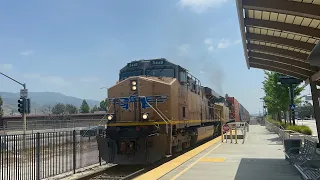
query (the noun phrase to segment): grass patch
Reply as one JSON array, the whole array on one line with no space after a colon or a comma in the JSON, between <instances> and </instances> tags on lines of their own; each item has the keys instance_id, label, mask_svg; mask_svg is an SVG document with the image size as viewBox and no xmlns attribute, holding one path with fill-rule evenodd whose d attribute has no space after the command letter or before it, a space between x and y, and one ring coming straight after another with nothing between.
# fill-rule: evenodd
<instances>
[{"instance_id":1,"label":"grass patch","mask_svg":"<svg viewBox=\"0 0 320 180\"><path fill-rule=\"evenodd\" d=\"M285 130L290 130L298 132L302 134L308 135L312 135L312 131L308 126L302 125L292 125L286 124L283 122L277 121L270 118L267 118L267 121L274 125L278 127L282 126Z\"/></svg>"}]
</instances>

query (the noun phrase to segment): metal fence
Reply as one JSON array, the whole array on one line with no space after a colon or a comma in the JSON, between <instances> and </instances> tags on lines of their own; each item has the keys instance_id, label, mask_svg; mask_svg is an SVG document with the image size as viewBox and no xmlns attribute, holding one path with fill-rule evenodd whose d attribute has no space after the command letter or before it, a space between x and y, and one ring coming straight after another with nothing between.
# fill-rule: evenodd
<instances>
[{"instance_id":1,"label":"metal fence","mask_svg":"<svg viewBox=\"0 0 320 180\"><path fill-rule=\"evenodd\" d=\"M40 133L45 132L56 132L63 131L80 130L84 128L92 127L93 126L102 125L106 122L105 121L100 119L70 119L72 120L64 119L43 119L39 120L27 120L27 134L35 133L40 132ZM7 126L0 126L0 135L3 134L23 134L23 124L22 120L16 120L14 121L8 121Z\"/></svg>"},{"instance_id":2,"label":"metal fence","mask_svg":"<svg viewBox=\"0 0 320 180\"><path fill-rule=\"evenodd\" d=\"M76 173L77 169L99 163L99 161L101 166L101 159L99 156L97 144L95 136L87 137L80 135L80 131L72 130L74 131L57 132L37 133L22 135L0 135L0 163L1 167L0 172L0 179L7 180L19 180L17 179L36 180L51 177L62 173L71 172Z\"/></svg>"},{"instance_id":3,"label":"metal fence","mask_svg":"<svg viewBox=\"0 0 320 180\"><path fill-rule=\"evenodd\" d=\"M290 130L286 130L281 127L281 128L267 121L265 121L265 125L267 129L271 132L277 133L278 135L282 140L282 142L286 139L301 139L303 143L305 138L306 139L319 143L318 142L318 138L317 136L307 135L294 131Z\"/></svg>"}]
</instances>

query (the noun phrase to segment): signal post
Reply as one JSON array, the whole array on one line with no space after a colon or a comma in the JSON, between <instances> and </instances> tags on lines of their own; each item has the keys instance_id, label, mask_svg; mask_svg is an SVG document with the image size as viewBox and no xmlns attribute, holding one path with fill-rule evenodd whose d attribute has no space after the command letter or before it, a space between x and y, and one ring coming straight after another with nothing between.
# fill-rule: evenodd
<instances>
[{"instance_id":1,"label":"signal post","mask_svg":"<svg viewBox=\"0 0 320 180\"><path fill-rule=\"evenodd\" d=\"M30 99L26 98L28 97L28 90L26 88L26 84L24 83L22 83L8 76L7 75L0 72L0 74L17 83L23 86L23 89L20 90L20 99L18 101L18 111L22 114L24 138L23 143L24 148L25 146L26 137L25 139L26 131L26 127L27 129L26 122L26 114L31 112L30 109L31 108L30 103Z\"/></svg>"}]
</instances>

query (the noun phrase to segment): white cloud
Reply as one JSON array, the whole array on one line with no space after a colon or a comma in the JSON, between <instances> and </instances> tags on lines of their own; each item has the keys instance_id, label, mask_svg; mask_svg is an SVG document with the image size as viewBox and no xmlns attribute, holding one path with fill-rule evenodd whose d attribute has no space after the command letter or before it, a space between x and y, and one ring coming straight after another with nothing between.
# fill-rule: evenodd
<instances>
[{"instance_id":1,"label":"white cloud","mask_svg":"<svg viewBox=\"0 0 320 180\"><path fill-rule=\"evenodd\" d=\"M12 70L13 67L12 64L0 64L0 69L7 70Z\"/></svg>"},{"instance_id":2,"label":"white cloud","mask_svg":"<svg viewBox=\"0 0 320 180\"><path fill-rule=\"evenodd\" d=\"M57 86L66 86L70 84L70 82L69 82L62 77L58 76L45 76L35 73L31 74L26 74L25 77L28 78L35 79L41 82L42 83L49 84Z\"/></svg>"},{"instance_id":3,"label":"white cloud","mask_svg":"<svg viewBox=\"0 0 320 180\"><path fill-rule=\"evenodd\" d=\"M183 44L179 46L178 47L178 52L179 50L178 54L180 55L184 55L188 53L190 46L190 44Z\"/></svg>"},{"instance_id":4,"label":"white cloud","mask_svg":"<svg viewBox=\"0 0 320 180\"><path fill-rule=\"evenodd\" d=\"M212 39L210 38L206 38L204 41L204 43L208 45L212 45Z\"/></svg>"},{"instance_id":5,"label":"white cloud","mask_svg":"<svg viewBox=\"0 0 320 180\"><path fill-rule=\"evenodd\" d=\"M229 47L230 45L230 41L227 39L221 39L218 44L218 48L222 49L225 48Z\"/></svg>"},{"instance_id":6,"label":"white cloud","mask_svg":"<svg viewBox=\"0 0 320 180\"><path fill-rule=\"evenodd\" d=\"M209 53L210 52L213 52L214 50L214 46L212 45L211 44L208 48Z\"/></svg>"},{"instance_id":7,"label":"white cloud","mask_svg":"<svg viewBox=\"0 0 320 180\"><path fill-rule=\"evenodd\" d=\"M214 51L214 46L211 38L206 38L204 41L204 42L208 47L208 51L210 52Z\"/></svg>"},{"instance_id":8,"label":"white cloud","mask_svg":"<svg viewBox=\"0 0 320 180\"><path fill-rule=\"evenodd\" d=\"M233 41L233 44L238 44L242 42L242 40L241 39Z\"/></svg>"},{"instance_id":9,"label":"white cloud","mask_svg":"<svg viewBox=\"0 0 320 180\"><path fill-rule=\"evenodd\" d=\"M187 7L189 8L193 11L197 13L201 13L206 11L208 8L220 6L222 4L228 1L229 0L181 0L177 3L183 8Z\"/></svg>"},{"instance_id":10,"label":"white cloud","mask_svg":"<svg viewBox=\"0 0 320 180\"><path fill-rule=\"evenodd\" d=\"M25 51L22 51L21 50L20 55L24 56L28 56L34 54L34 51L32 50L23 50Z\"/></svg>"},{"instance_id":11,"label":"white cloud","mask_svg":"<svg viewBox=\"0 0 320 180\"><path fill-rule=\"evenodd\" d=\"M90 82L90 83L94 82L98 82L99 80L99 78L95 77L88 77L84 78L80 78L80 81L83 82L87 83Z\"/></svg>"},{"instance_id":12,"label":"white cloud","mask_svg":"<svg viewBox=\"0 0 320 180\"><path fill-rule=\"evenodd\" d=\"M236 40L232 41L228 39L224 39L224 38L220 40L217 44L218 45L215 45L216 43L215 44L211 38L207 38L204 40L204 44L206 44L208 51L208 52L212 52L215 51L216 48L221 49L228 48L229 46L238 44L242 42L240 38L240 40Z\"/></svg>"}]
</instances>

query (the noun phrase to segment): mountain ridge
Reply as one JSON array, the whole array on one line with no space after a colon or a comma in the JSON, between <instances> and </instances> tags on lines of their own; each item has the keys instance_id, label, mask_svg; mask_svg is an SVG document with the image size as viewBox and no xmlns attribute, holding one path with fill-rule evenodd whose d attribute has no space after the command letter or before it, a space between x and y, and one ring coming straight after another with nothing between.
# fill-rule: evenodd
<instances>
[{"instance_id":1,"label":"mountain ridge","mask_svg":"<svg viewBox=\"0 0 320 180\"><path fill-rule=\"evenodd\" d=\"M32 112L44 106L53 106L58 103L68 104L72 104L78 108L81 106L83 99L71 96L68 96L63 94L59 92L28 92L28 98L30 98L31 102L31 106ZM13 113L17 113L18 105L18 99L20 98L20 94L18 91L17 93L11 92L0 92L0 96L2 97L3 103L4 114L8 115ZM95 105L99 106L100 102L95 100L89 99L85 99L88 104L91 108Z\"/></svg>"}]
</instances>

